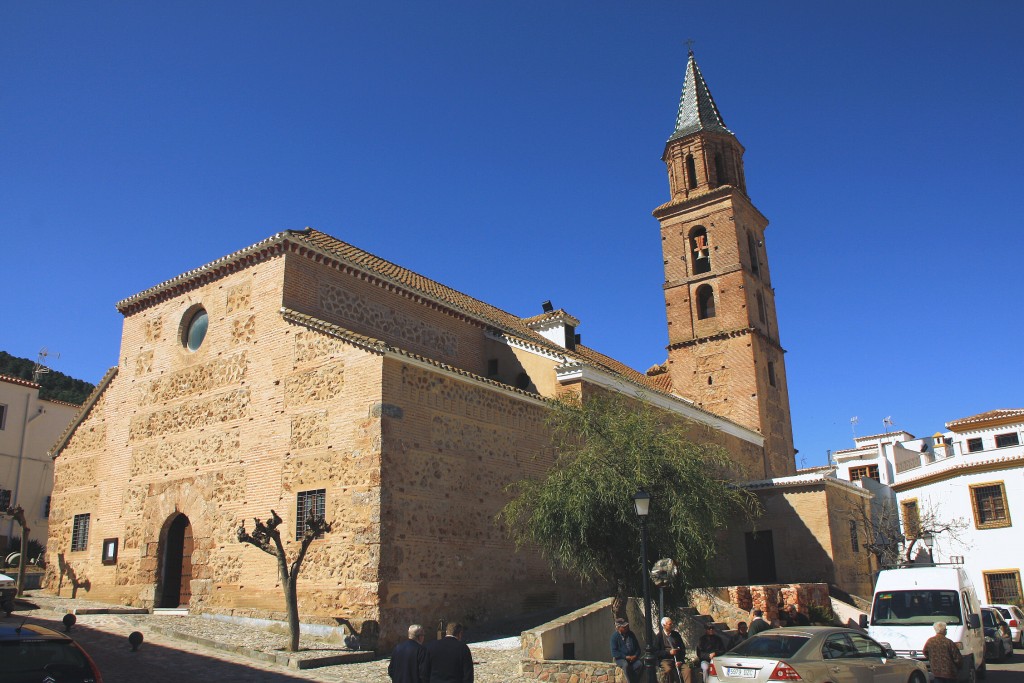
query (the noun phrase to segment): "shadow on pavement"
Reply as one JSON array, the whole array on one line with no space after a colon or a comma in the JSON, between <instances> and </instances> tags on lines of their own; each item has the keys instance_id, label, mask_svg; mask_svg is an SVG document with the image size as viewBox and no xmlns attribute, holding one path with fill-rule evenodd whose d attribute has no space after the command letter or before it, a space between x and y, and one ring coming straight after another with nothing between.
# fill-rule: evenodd
<instances>
[{"instance_id":1,"label":"shadow on pavement","mask_svg":"<svg viewBox=\"0 0 1024 683\"><path fill-rule=\"evenodd\" d=\"M79 622L69 633L91 656L99 668L105 683L177 683L181 681L229 683L255 682L284 683L310 680L282 671L268 671L258 666L222 660L218 658L144 642L137 652L132 652L127 637L92 628ZM47 627L63 633L65 629L59 618L50 618L29 614L16 614L0 621L6 624L25 621ZM140 630L148 640L149 634L143 626Z\"/></svg>"}]
</instances>

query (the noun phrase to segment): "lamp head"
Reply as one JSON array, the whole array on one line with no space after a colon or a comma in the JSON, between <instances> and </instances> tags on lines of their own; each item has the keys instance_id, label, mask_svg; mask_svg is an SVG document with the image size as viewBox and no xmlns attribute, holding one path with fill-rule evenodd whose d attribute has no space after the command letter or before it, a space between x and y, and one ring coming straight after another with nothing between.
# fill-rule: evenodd
<instances>
[{"instance_id":1,"label":"lamp head","mask_svg":"<svg viewBox=\"0 0 1024 683\"><path fill-rule=\"evenodd\" d=\"M651 496L641 488L633 497L634 504L636 513L638 517L644 518L648 515L651 497Z\"/></svg>"}]
</instances>

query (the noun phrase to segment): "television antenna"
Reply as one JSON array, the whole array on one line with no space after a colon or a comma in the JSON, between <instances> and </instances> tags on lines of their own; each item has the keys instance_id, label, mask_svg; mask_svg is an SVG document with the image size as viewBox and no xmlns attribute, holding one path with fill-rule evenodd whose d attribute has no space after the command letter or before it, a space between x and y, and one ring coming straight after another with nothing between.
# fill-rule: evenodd
<instances>
[{"instance_id":1,"label":"television antenna","mask_svg":"<svg viewBox=\"0 0 1024 683\"><path fill-rule=\"evenodd\" d=\"M41 374L50 373L50 369L46 366L45 361L50 355L54 355L55 359L60 359L60 353L51 354L46 347L42 347L39 352L36 362L33 369L32 381L38 385Z\"/></svg>"},{"instance_id":2,"label":"television antenna","mask_svg":"<svg viewBox=\"0 0 1024 683\"><path fill-rule=\"evenodd\" d=\"M894 424L893 420L891 416L888 416L883 419L883 425L885 429L885 433L888 434L889 432L889 428L893 426Z\"/></svg>"},{"instance_id":3,"label":"television antenna","mask_svg":"<svg viewBox=\"0 0 1024 683\"><path fill-rule=\"evenodd\" d=\"M859 420L858 416L854 416L850 418L851 430L852 428L853 436L856 440L856 425L858 424Z\"/></svg>"}]
</instances>

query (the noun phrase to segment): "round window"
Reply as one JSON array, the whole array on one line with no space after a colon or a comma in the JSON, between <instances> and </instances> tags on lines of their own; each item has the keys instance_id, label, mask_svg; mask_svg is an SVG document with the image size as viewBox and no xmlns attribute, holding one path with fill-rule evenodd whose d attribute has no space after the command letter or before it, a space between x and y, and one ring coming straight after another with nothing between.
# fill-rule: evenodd
<instances>
[{"instance_id":1,"label":"round window","mask_svg":"<svg viewBox=\"0 0 1024 683\"><path fill-rule=\"evenodd\" d=\"M183 330L183 343L190 351L196 351L202 344L206 335L208 326L208 313L201 307L192 312Z\"/></svg>"}]
</instances>

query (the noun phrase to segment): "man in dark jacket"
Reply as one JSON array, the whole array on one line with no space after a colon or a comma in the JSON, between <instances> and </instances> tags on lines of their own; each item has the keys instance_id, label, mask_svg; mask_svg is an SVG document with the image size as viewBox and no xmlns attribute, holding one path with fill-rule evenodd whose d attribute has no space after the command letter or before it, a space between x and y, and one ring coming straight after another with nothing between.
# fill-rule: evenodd
<instances>
[{"instance_id":1,"label":"man in dark jacket","mask_svg":"<svg viewBox=\"0 0 1024 683\"><path fill-rule=\"evenodd\" d=\"M720 654L725 651L725 647L723 639L718 635L713 624L709 622L705 627L705 634L699 639L697 647L697 654L702 670L705 682L708 676L708 672L712 658Z\"/></svg>"},{"instance_id":2,"label":"man in dark jacket","mask_svg":"<svg viewBox=\"0 0 1024 683\"><path fill-rule=\"evenodd\" d=\"M425 633L422 626L414 624L408 628L408 639L396 646L392 653L388 668L388 675L394 683L427 683L427 667L428 655L423 643Z\"/></svg>"},{"instance_id":3,"label":"man in dark jacket","mask_svg":"<svg viewBox=\"0 0 1024 683\"><path fill-rule=\"evenodd\" d=\"M613 662L624 671L627 683L639 683L642 666L642 654L637 637L629 628L629 624L625 619L619 618L615 620L616 632L611 635L610 646Z\"/></svg>"},{"instance_id":4,"label":"man in dark jacket","mask_svg":"<svg viewBox=\"0 0 1024 683\"><path fill-rule=\"evenodd\" d=\"M772 628L772 626L764 618L763 611L759 609L755 609L753 613L754 617L749 628L749 635L752 636L762 631Z\"/></svg>"},{"instance_id":5,"label":"man in dark jacket","mask_svg":"<svg viewBox=\"0 0 1024 683\"><path fill-rule=\"evenodd\" d=\"M923 650L926 658L929 662L930 669L936 683L955 683L959 675L959 670L963 662L963 657L955 643L946 637L947 627L944 622L937 622L932 626L937 634L926 641Z\"/></svg>"},{"instance_id":6,"label":"man in dark jacket","mask_svg":"<svg viewBox=\"0 0 1024 683\"><path fill-rule=\"evenodd\" d=\"M686 651L683 640L678 631L674 630L674 621L669 617L664 617L661 621L661 629L655 637L655 655L658 660L664 683L691 683L692 671L685 663Z\"/></svg>"},{"instance_id":7,"label":"man in dark jacket","mask_svg":"<svg viewBox=\"0 0 1024 683\"><path fill-rule=\"evenodd\" d=\"M464 628L460 622L448 623L446 630L446 636L427 645L428 659L428 683L473 683L474 675L472 655L468 646L463 642Z\"/></svg>"}]
</instances>

